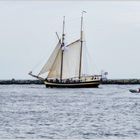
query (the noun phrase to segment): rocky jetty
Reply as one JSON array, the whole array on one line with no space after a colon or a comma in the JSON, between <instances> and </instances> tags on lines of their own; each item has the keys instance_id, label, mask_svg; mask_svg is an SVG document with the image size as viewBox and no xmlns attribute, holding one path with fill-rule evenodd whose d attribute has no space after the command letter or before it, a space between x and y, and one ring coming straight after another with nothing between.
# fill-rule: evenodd
<instances>
[{"instance_id":1,"label":"rocky jetty","mask_svg":"<svg viewBox=\"0 0 140 140\"><path fill-rule=\"evenodd\" d=\"M140 84L140 79L106 79L108 80L104 80L100 83L105 84Z\"/></svg>"},{"instance_id":2,"label":"rocky jetty","mask_svg":"<svg viewBox=\"0 0 140 140\"><path fill-rule=\"evenodd\" d=\"M4 84L2 85L15 84L43 84L43 81L37 80L17 80L13 79L11 80L0 80L0 85L1 85Z\"/></svg>"},{"instance_id":3,"label":"rocky jetty","mask_svg":"<svg viewBox=\"0 0 140 140\"><path fill-rule=\"evenodd\" d=\"M103 84L140 84L140 79L106 79L108 80L104 80L100 83ZM17 84L43 84L43 81L37 80L18 80L12 79L10 80L0 80L0 85Z\"/></svg>"}]
</instances>

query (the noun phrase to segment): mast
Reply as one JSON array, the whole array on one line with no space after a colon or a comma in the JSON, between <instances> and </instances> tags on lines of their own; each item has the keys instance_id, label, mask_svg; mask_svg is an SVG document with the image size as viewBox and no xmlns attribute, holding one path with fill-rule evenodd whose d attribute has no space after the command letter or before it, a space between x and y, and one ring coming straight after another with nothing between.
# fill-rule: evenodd
<instances>
[{"instance_id":1,"label":"mast","mask_svg":"<svg viewBox=\"0 0 140 140\"><path fill-rule=\"evenodd\" d=\"M81 25L80 38L81 43L80 52L80 57L79 70L79 80L81 76L81 72L82 58L82 54L83 40L83 14L87 12L86 11L82 11L81 20Z\"/></svg>"},{"instance_id":2,"label":"mast","mask_svg":"<svg viewBox=\"0 0 140 140\"><path fill-rule=\"evenodd\" d=\"M62 51L61 60L61 64L60 77L61 82L62 81L63 67L63 59L64 47L63 49L64 45L64 41L65 37L64 31L65 25L65 15L63 18L63 24L62 37L61 49Z\"/></svg>"}]
</instances>

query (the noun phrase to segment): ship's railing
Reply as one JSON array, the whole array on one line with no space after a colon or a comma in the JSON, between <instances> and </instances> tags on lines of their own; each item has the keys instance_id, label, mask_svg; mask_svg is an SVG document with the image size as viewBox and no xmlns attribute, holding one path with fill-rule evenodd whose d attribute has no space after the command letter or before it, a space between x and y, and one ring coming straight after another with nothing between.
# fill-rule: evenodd
<instances>
[{"instance_id":1,"label":"ship's railing","mask_svg":"<svg viewBox=\"0 0 140 140\"><path fill-rule=\"evenodd\" d=\"M63 83L72 83L76 82L74 83L83 82L94 81L98 80L96 81L101 80L101 75L88 75L84 76L81 76L79 80L79 77L74 77L66 79L62 79L62 80L56 78L54 79L55 78L47 79L46 80L46 81L60 83L60 82Z\"/></svg>"}]
</instances>

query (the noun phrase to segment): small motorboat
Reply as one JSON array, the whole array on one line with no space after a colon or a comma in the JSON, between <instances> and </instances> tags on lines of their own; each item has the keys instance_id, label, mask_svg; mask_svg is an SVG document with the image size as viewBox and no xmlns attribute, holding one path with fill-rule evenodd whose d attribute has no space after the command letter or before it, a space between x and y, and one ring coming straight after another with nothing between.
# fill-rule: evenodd
<instances>
[{"instance_id":1,"label":"small motorboat","mask_svg":"<svg viewBox=\"0 0 140 140\"><path fill-rule=\"evenodd\" d=\"M140 88L138 89L130 89L129 91L132 93L140 93Z\"/></svg>"}]
</instances>

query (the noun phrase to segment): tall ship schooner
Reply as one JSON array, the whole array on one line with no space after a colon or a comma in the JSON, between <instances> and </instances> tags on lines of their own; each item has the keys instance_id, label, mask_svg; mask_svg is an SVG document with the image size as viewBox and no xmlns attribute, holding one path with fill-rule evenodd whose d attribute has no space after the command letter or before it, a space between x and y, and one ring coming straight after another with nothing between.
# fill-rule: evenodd
<instances>
[{"instance_id":1,"label":"tall ship schooner","mask_svg":"<svg viewBox=\"0 0 140 140\"><path fill-rule=\"evenodd\" d=\"M82 62L83 64L83 50L84 52L83 46L84 48L83 41L83 14L85 11L82 12L81 21L80 38L73 42L67 45L65 43L65 18L64 16L63 23L62 37L61 40L58 36L58 40L59 40L54 50L46 63L41 70L38 75L35 75L31 72L28 74L39 79L40 80L42 80L46 86L47 87L49 87L54 88L52 87L61 88L95 88L99 86L101 79L101 75L93 75L83 74L83 70L82 72L83 67ZM41 75L45 74L47 73L47 75L44 79ZM69 65L70 67L67 66Z\"/></svg>"}]
</instances>

